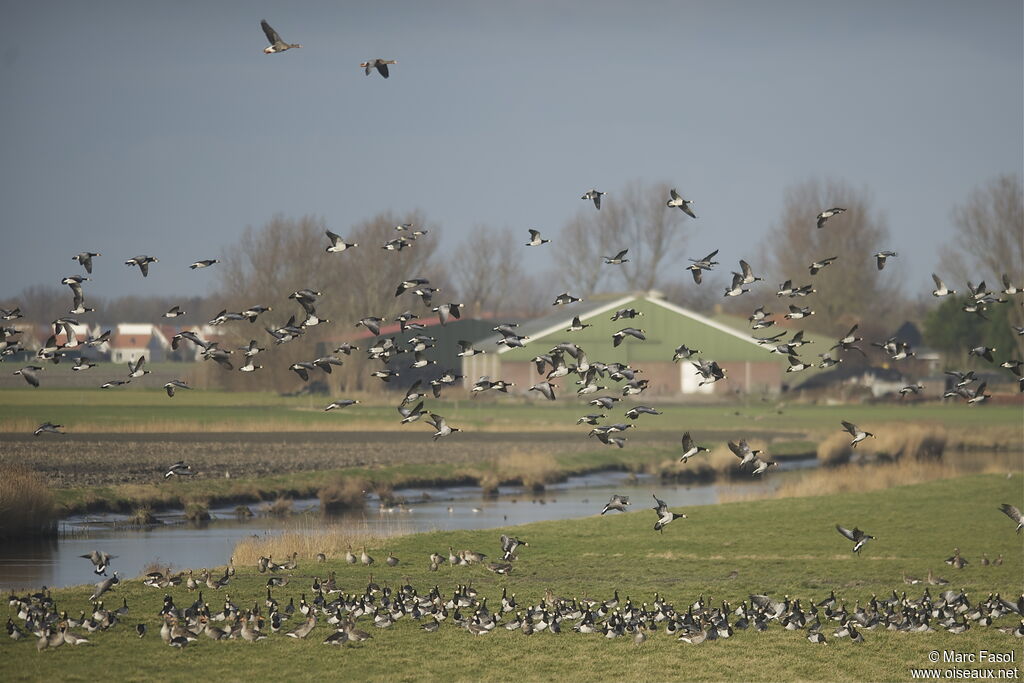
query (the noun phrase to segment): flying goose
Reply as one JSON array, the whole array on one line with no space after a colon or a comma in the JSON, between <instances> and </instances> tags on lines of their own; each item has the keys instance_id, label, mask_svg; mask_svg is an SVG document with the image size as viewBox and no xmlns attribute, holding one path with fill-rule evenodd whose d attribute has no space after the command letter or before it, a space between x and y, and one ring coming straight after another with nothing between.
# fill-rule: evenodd
<instances>
[{"instance_id":1,"label":"flying goose","mask_svg":"<svg viewBox=\"0 0 1024 683\"><path fill-rule=\"evenodd\" d=\"M34 387L39 387L40 383L37 373L41 372L45 369L40 366L28 365L12 373L14 375L21 375L27 383Z\"/></svg>"},{"instance_id":2,"label":"flying goose","mask_svg":"<svg viewBox=\"0 0 1024 683\"><path fill-rule=\"evenodd\" d=\"M970 349L968 352L968 356L974 356L983 358L989 362L994 364L994 359L992 353L997 350L995 347L978 346Z\"/></svg>"},{"instance_id":3,"label":"flying goose","mask_svg":"<svg viewBox=\"0 0 1024 683\"><path fill-rule=\"evenodd\" d=\"M957 294L957 291L948 289L941 279L933 272L931 276L936 285L936 289L932 291L932 295L936 297L943 297L949 295Z\"/></svg>"},{"instance_id":4,"label":"flying goose","mask_svg":"<svg viewBox=\"0 0 1024 683\"><path fill-rule=\"evenodd\" d=\"M87 273L92 274L92 258L103 255L101 253L83 252L72 257L72 260L79 262L85 269Z\"/></svg>"},{"instance_id":5,"label":"flying goose","mask_svg":"<svg viewBox=\"0 0 1024 683\"><path fill-rule=\"evenodd\" d=\"M746 439L742 439L737 443L732 441L728 441L727 445L734 455L740 459L739 468L743 468L745 465L754 463L756 456L763 451L751 449Z\"/></svg>"},{"instance_id":6,"label":"flying goose","mask_svg":"<svg viewBox=\"0 0 1024 683\"><path fill-rule=\"evenodd\" d=\"M361 319L355 323L355 326L364 326L372 335L377 336L380 334L380 324L385 321L380 317L368 316Z\"/></svg>"},{"instance_id":7,"label":"flying goose","mask_svg":"<svg viewBox=\"0 0 1024 683\"><path fill-rule=\"evenodd\" d=\"M184 382L180 380L171 380L163 385L163 387L166 391L169 397L173 397L176 389L193 389Z\"/></svg>"},{"instance_id":8,"label":"flying goose","mask_svg":"<svg viewBox=\"0 0 1024 683\"><path fill-rule=\"evenodd\" d=\"M111 589L111 588L119 583L119 576L117 571L114 571L112 576L109 578L96 584L96 588L88 600L94 601Z\"/></svg>"},{"instance_id":9,"label":"flying goose","mask_svg":"<svg viewBox=\"0 0 1024 683\"><path fill-rule=\"evenodd\" d=\"M876 264L879 271L883 269L886 263L887 258L895 257L899 255L896 252L887 250L878 252L873 255L876 260Z\"/></svg>"},{"instance_id":10,"label":"flying goose","mask_svg":"<svg viewBox=\"0 0 1024 683\"><path fill-rule=\"evenodd\" d=\"M624 258L629 250L628 248L617 252L615 256L609 257L603 257L605 265L620 265L629 261L629 259Z\"/></svg>"},{"instance_id":11,"label":"flying goose","mask_svg":"<svg viewBox=\"0 0 1024 683\"><path fill-rule=\"evenodd\" d=\"M516 537L512 537L502 534L500 537L500 542L503 553L502 559L507 562L515 559L514 554L515 550L520 546L528 547L529 543Z\"/></svg>"},{"instance_id":12,"label":"flying goose","mask_svg":"<svg viewBox=\"0 0 1024 683\"><path fill-rule=\"evenodd\" d=\"M763 278L755 276L749 263L742 259L739 262L741 268L742 278L742 284L752 284L758 281L762 281Z\"/></svg>"},{"instance_id":13,"label":"flying goose","mask_svg":"<svg viewBox=\"0 0 1024 683\"><path fill-rule=\"evenodd\" d=\"M358 243L346 243L343 238L329 230L326 230L326 235L331 242L331 245L325 248L325 252L330 253L339 253L351 248L357 247Z\"/></svg>"},{"instance_id":14,"label":"flying goose","mask_svg":"<svg viewBox=\"0 0 1024 683\"><path fill-rule=\"evenodd\" d=\"M549 238L548 240L541 237L541 233L537 230L529 229L530 241L526 243L526 246L539 246L550 242Z\"/></svg>"},{"instance_id":15,"label":"flying goose","mask_svg":"<svg viewBox=\"0 0 1024 683\"><path fill-rule=\"evenodd\" d=\"M196 473L192 470L190 466L183 461L178 461L170 466L164 476L165 479L169 479L173 476L194 476Z\"/></svg>"},{"instance_id":16,"label":"flying goose","mask_svg":"<svg viewBox=\"0 0 1024 683\"><path fill-rule=\"evenodd\" d=\"M444 417L430 412L430 419L429 421L436 430L432 437L434 441L441 437L447 436L455 432L462 431L458 428L449 426Z\"/></svg>"},{"instance_id":17,"label":"flying goose","mask_svg":"<svg viewBox=\"0 0 1024 683\"><path fill-rule=\"evenodd\" d=\"M189 268L193 270L206 268L221 262L219 259L206 259L202 260L199 260L190 264Z\"/></svg>"},{"instance_id":18,"label":"flying goose","mask_svg":"<svg viewBox=\"0 0 1024 683\"><path fill-rule=\"evenodd\" d=\"M624 414L629 420L637 420L641 414L660 415L663 413L647 406L639 405L632 408Z\"/></svg>"},{"instance_id":19,"label":"flying goose","mask_svg":"<svg viewBox=\"0 0 1024 683\"><path fill-rule=\"evenodd\" d=\"M833 256L813 262L809 265L809 274L813 276L836 260L839 257Z\"/></svg>"},{"instance_id":20,"label":"flying goose","mask_svg":"<svg viewBox=\"0 0 1024 683\"><path fill-rule=\"evenodd\" d=\"M614 510L622 512L626 512L626 506L630 505L629 496L622 496L618 494L613 494L608 502L604 507L600 514L603 515L608 512Z\"/></svg>"},{"instance_id":21,"label":"flying goose","mask_svg":"<svg viewBox=\"0 0 1024 683\"><path fill-rule=\"evenodd\" d=\"M1004 286L1002 293L1010 295L1021 293L1024 289L1012 284L1008 274L1004 273L1000 277Z\"/></svg>"},{"instance_id":22,"label":"flying goose","mask_svg":"<svg viewBox=\"0 0 1024 683\"><path fill-rule=\"evenodd\" d=\"M743 276L738 273L733 273L733 276L731 286L726 288L724 295L726 297L732 297L739 296L750 291L748 288L742 287L743 281Z\"/></svg>"},{"instance_id":23,"label":"flying goose","mask_svg":"<svg viewBox=\"0 0 1024 683\"><path fill-rule=\"evenodd\" d=\"M175 318L180 316L185 315L185 311L181 311L180 306L175 305L162 315L162 317L167 318Z\"/></svg>"},{"instance_id":24,"label":"flying goose","mask_svg":"<svg viewBox=\"0 0 1024 683\"><path fill-rule=\"evenodd\" d=\"M279 35L268 23L264 18L260 25L270 45L262 50L266 54L273 54L283 52L289 49L303 47L299 44L289 44L284 42Z\"/></svg>"},{"instance_id":25,"label":"flying goose","mask_svg":"<svg viewBox=\"0 0 1024 683\"><path fill-rule=\"evenodd\" d=\"M810 307L800 307L790 304L789 309L790 312L784 315L784 318L792 320L796 319L800 319L816 314Z\"/></svg>"},{"instance_id":26,"label":"flying goose","mask_svg":"<svg viewBox=\"0 0 1024 683\"><path fill-rule=\"evenodd\" d=\"M105 575L107 566L108 567L111 560L117 557L109 554L103 551L94 550L87 554L80 555L79 557L90 560L94 566L94 573L98 575Z\"/></svg>"},{"instance_id":27,"label":"flying goose","mask_svg":"<svg viewBox=\"0 0 1024 683\"><path fill-rule=\"evenodd\" d=\"M822 228L827 220L846 211L845 208L836 207L822 211L817 217L817 228Z\"/></svg>"},{"instance_id":28,"label":"flying goose","mask_svg":"<svg viewBox=\"0 0 1024 683\"><path fill-rule=\"evenodd\" d=\"M158 262L157 258L144 255L140 255L124 261L125 265L134 266L138 266L144 278L148 276L149 268L149 264L152 263Z\"/></svg>"},{"instance_id":29,"label":"flying goose","mask_svg":"<svg viewBox=\"0 0 1024 683\"><path fill-rule=\"evenodd\" d=\"M601 205L601 197L607 193L602 192L595 189L591 189L582 195L581 199L586 200L592 200L596 208L600 211Z\"/></svg>"},{"instance_id":30,"label":"flying goose","mask_svg":"<svg viewBox=\"0 0 1024 683\"><path fill-rule=\"evenodd\" d=\"M573 296L567 292L564 292L558 295L552 305L554 306L563 305L569 304L582 301L582 298L578 298Z\"/></svg>"},{"instance_id":31,"label":"flying goose","mask_svg":"<svg viewBox=\"0 0 1024 683\"><path fill-rule=\"evenodd\" d=\"M875 538L875 537L867 534L855 526L852 531L836 523L836 530L842 535L854 543L853 552L858 554L866 542Z\"/></svg>"},{"instance_id":32,"label":"flying goose","mask_svg":"<svg viewBox=\"0 0 1024 683\"><path fill-rule=\"evenodd\" d=\"M627 327L618 331L612 335L613 347L619 346L627 335L642 341L646 341L645 330L631 327Z\"/></svg>"},{"instance_id":33,"label":"flying goose","mask_svg":"<svg viewBox=\"0 0 1024 683\"><path fill-rule=\"evenodd\" d=\"M73 371L80 371L87 370L97 365L95 363L85 358L80 356L75 359L75 364L72 368Z\"/></svg>"},{"instance_id":34,"label":"flying goose","mask_svg":"<svg viewBox=\"0 0 1024 683\"><path fill-rule=\"evenodd\" d=\"M772 466L777 466L778 462L771 460L766 460L755 456L752 470L751 472L752 476L762 475L765 472Z\"/></svg>"},{"instance_id":35,"label":"flying goose","mask_svg":"<svg viewBox=\"0 0 1024 683\"><path fill-rule=\"evenodd\" d=\"M375 69L385 79L389 77L389 72L388 65L392 65L397 64L397 60L386 60L381 58L377 58L372 60L360 63L360 67L365 69L365 75L370 75L371 71Z\"/></svg>"},{"instance_id":36,"label":"flying goose","mask_svg":"<svg viewBox=\"0 0 1024 683\"><path fill-rule=\"evenodd\" d=\"M65 426L58 424L54 424L50 422L46 422L39 425L33 433L34 436L38 436L44 433L64 434L66 433L59 430Z\"/></svg>"},{"instance_id":37,"label":"flying goose","mask_svg":"<svg viewBox=\"0 0 1024 683\"><path fill-rule=\"evenodd\" d=\"M687 360L693 356L701 353L701 351L696 349L691 349L684 344L682 344L674 349L673 362L677 362L681 360Z\"/></svg>"},{"instance_id":38,"label":"flying goose","mask_svg":"<svg viewBox=\"0 0 1024 683\"><path fill-rule=\"evenodd\" d=\"M702 452L709 453L710 451L708 448L695 444L691 436L689 430L683 434L681 441L683 452L680 461L684 463L688 462L688 459L697 455Z\"/></svg>"},{"instance_id":39,"label":"flying goose","mask_svg":"<svg viewBox=\"0 0 1024 683\"><path fill-rule=\"evenodd\" d=\"M919 383L917 384L907 385L898 390L898 392L901 396L905 396L909 394L918 394L922 391L924 387Z\"/></svg>"},{"instance_id":40,"label":"flying goose","mask_svg":"<svg viewBox=\"0 0 1024 683\"><path fill-rule=\"evenodd\" d=\"M999 509L1013 521L1017 524L1016 529L1016 533L1019 534L1024 530L1024 519L1020 510L1014 505L1003 503Z\"/></svg>"},{"instance_id":41,"label":"flying goose","mask_svg":"<svg viewBox=\"0 0 1024 683\"><path fill-rule=\"evenodd\" d=\"M875 438L874 434L862 430L854 424L847 421L842 421L841 423L845 431L849 432L853 438L850 445L855 448L857 444L869 437Z\"/></svg>"},{"instance_id":42,"label":"flying goose","mask_svg":"<svg viewBox=\"0 0 1024 683\"><path fill-rule=\"evenodd\" d=\"M110 380L100 385L100 388L105 389L121 386L125 385L130 383L131 379L125 380L116 380Z\"/></svg>"},{"instance_id":43,"label":"flying goose","mask_svg":"<svg viewBox=\"0 0 1024 683\"><path fill-rule=\"evenodd\" d=\"M128 367L129 373L128 377L131 379L143 377L146 374L150 374L149 370L144 369L146 359L144 355L142 355L135 361L128 361Z\"/></svg>"},{"instance_id":44,"label":"flying goose","mask_svg":"<svg viewBox=\"0 0 1024 683\"><path fill-rule=\"evenodd\" d=\"M359 400L347 399L336 401L331 402L328 406L324 408L324 412L339 408L345 408L352 405L359 404L360 402Z\"/></svg>"},{"instance_id":45,"label":"flying goose","mask_svg":"<svg viewBox=\"0 0 1024 683\"><path fill-rule=\"evenodd\" d=\"M461 303L445 303L431 309L432 311L438 314L438 318L441 325L444 327L451 318L459 319L461 315L460 310L465 305Z\"/></svg>"},{"instance_id":46,"label":"flying goose","mask_svg":"<svg viewBox=\"0 0 1024 683\"><path fill-rule=\"evenodd\" d=\"M674 188L670 190L670 198L666 203L667 207L678 208L692 218L696 219L697 217L689 206L695 202L685 199Z\"/></svg>"},{"instance_id":47,"label":"flying goose","mask_svg":"<svg viewBox=\"0 0 1024 683\"><path fill-rule=\"evenodd\" d=\"M543 395L547 399L552 401L556 400L554 392L555 386L549 382L545 381L532 386L528 391L537 391Z\"/></svg>"},{"instance_id":48,"label":"flying goose","mask_svg":"<svg viewBox=\"0 0 1024 683\"><path fill-rule=\"evenodd\" d=\"M658 520L654 526L654 530L663 533L663 528L676 519L681 518L687 518L688 515L672 512L668 509L668 505L662 500L658 499L656 495L652 494L656 502L656 507L653 508L659 516Z\"/></svg>"},{"instance_id":49,"label":"flying goose","mask_svg":"<svg viewBox=\"0 0 1024 683\"><path fill-rule=\"evenodd\" d=\"M983 382L978 387L967 399L968 405L975 405L984 402L992 396L984 393L987 383Z\"/></svg>"}]
</instances>

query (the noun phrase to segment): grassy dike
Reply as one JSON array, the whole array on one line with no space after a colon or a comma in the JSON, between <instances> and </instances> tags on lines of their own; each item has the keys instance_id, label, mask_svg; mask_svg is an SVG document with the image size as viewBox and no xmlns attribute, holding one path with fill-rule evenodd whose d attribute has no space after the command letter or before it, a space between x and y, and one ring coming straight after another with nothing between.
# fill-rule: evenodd
<instances>
[{"instance_id":1,"label":"grassy dike","mask_svg":"<svg viewBox=\"0 0 1024 683\"><path fill-rule=\"evenodd\" d=\"M375 582L394 586L406 579L423 594L436 584L447 595L460 583L471 582L495 609L503 586L523 604L538 601L548 589L556 595L608 598L614 589L638 602L651 601L656 591L681 610L700 595L712 601L728 600L736 604L754 591L817 601L833 590L850 606L896 590L917 597L924 587L904 585L903 573L923 577L930 569L968 592L973 603L996 591L1012 599L1021 593L1024 574L1022 539L998 508L1003 501L1024 506L1020 477L974 475L881 491L726 504L685 510L689 518L675 522L661 535L652 530L654 517L645 500L636 500L637 512L521 526L511 532L528 541L512 574L502 577L475 566L427 571L429 552L447 553L448 545L498 555L498 530L425 533L389 539L387 546L368 548L379 559L372 569ZM819 647L773 623L768 632L741 631L730 639L691 647L660 631L638 648L627 637L609 641L600 636L572 633L567 621L562 634L539 633L529 637L500 629L479 638L446 622L436 634L424 633L408 616L386 631L361 623L375 638L358 646L337 649L319 644L333 629L321 622L307 640L298 641L275 634L258 643L199 641L181 652L165 646L156 634L163 593L131 580L114 589L105 602L114 607L126 596L131 611L124 624L90 637L94 645L36 653L33 642L0 640L0 669L5 680L247 680L269 674L289 680L709 680L910 680L910 667L928 667L931 650L1014 652L1020 667L1022 641L978 625L965 634L865 631L863 645L838 640ZM362 591L369 572L332 557L325 565L302 561L289 586L274 591L281 604L309 590L310 577L334 570L345 591ZM226 592L240 607L264 602L266 577L242 566L225 592L203 591L212 611L219 611ZM835 523L860 527L877 536L858 558L833 528ZM55 591L58 608L74 613L88 607L89 586ZM942 563L957 545L971 564L959 571ZM180 586L169 591L181 607L197 597ZM1003 566L980 566L982 553L1006 558ZM394 569L380 562L389 550L403 561ZM133 625L145 622L151 633L139 641ZM91 580L89 564L82 559L82 580ZM1015 625L1016 619L1004 616L996 625Z\"/></svg>"}]
</instances>

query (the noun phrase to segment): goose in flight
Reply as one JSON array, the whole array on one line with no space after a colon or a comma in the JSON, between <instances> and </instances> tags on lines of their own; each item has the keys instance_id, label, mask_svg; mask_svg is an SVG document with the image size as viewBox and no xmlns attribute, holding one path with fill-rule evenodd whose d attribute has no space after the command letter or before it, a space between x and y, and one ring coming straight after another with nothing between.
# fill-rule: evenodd
<instances>
[{"instance_id":1,"label":"goose in flight","mask_svg":"<svg viewBox=\"0 0 1024 683\"><path fill-rule=\"evenodd\" d=\"M175 393L175 389L193 389L184 382L180 380L171 380L163 385L163 387L167 393L168 397L173 397Z\"/></svg>"},{"instance_id":2,"label":"goose in flight","mask_svg":"<svg viewBox=\"0 0 1024 683\"><path fill-rule=\"evenodd\" d=\"M812 276L817 274L821 270L828 266L838 258L837 255L816 261L809 265L809 272Z\"/></svg>"},{"instance_id":3,"label":"goose in flight","mask_svg":"<svg viewBox=\"0 0 1024 683\"><path fill-rule=\"evenodd\" d=\"M827 220L833 217L845 212L845 208L834 207L830 209L825 210L818 214L817 219L817 228L822 228L825 224Z\"/></svg>"},{"instance_id":4,"label":"goose in flight","mask_svg":"<svg viewBox=\"0 0 1024 683\"><path fill-rule=\"evenodd\" d=\"M89 559L94 566L94 573L98 575L106 575L106 571L111 560L117 557L103 551L93 550L89 554L85 554L78 556L84 559Z\"/></svg>"},{"instance_id":5,"label":"goose in flight","mask_svg":"<svg viewBox=\"0 0 1024 683\"><path fill-rule=\"evenodd\" d=\"M95 601L114 586L119 583L119 576L116 570L111 577L98 583L95 590L88 600Z\"/></svg>"},{"instance_id":6,"label":"goose in flight","mask_svg":"<svg viewBox=\"0 0 1024 683\"><path fill-rule=\"evenodd\" d=\"M262 50L266 54L273 54L283 52L289 49L303 47L299 44L289 44L284 42L279 35L268 23L264 18L260 25L270 45Z\"/></svg>"},{"instance_id":7,"label":"goose in flight","mask_svg":"<svg viewBox=\"0 0 1024 683\"><path fill-rule=\"evenodd\" d=\"M610 257L604 256L604 263L607 265L620 265L629 261L630 260L623 257L627 254L629 250L628 248L620 251L614 256Z\"/></svg>"},{"instance_id":8,"label":"goose in flight","mask_svg":"<svg viewBox=\"0 0 1024 683\"><path fill-rule=\"evenodd\" d=\"M487 351L473 348L473 343L463 340L458 340L457 344L461 350L456 355L459 357L469 357L474 355L486 353Z\"/></svg>"},{"instance_id":9,"label":"goose in flight","mask_svg":"<svg viewBox=\"0 0 1024 683\"><path fill-rule=\"evenodd\" d=\"M130 379L139 378L151 372L143 368L146 361L145 355L139 357L136 361L128 361L129 377Z\"/></svg>"},{"instance_id":10,"label":"goose in flight","mask_svg":"<svg viewBox=\"0 0 1024 683\"><path fill-rule=\"evenodd\" d=\"M632 308L618 309L610 319L614 321L625 318L632 319L636 317L643 316L643 312L638 311Z\"/></svg>"},{"instance_id":11,"label":"goose in flight","mask_svg":"<svg viewBox=\"0 0 1024 683\"><path fill-rule=\"evenodd\" d=\"M83 252L71 258L73 260L79 262L84 268L88 274L92 274L92 258L103 255L101 253Z\"/></svg>"},{"instance_id":12,"label":"goose in flight","mask_svg":"<svg viewBox=\"0 0 1024 683\"><path fill-rule=\"evenodd\" d=\"M165 479L169 479L173 476L194 476L195 473L188 464L183 461L178 461L170 466L164 476Z\"/></svg>"},{"instance_id":13,"label":"goose in flight","mask_svg":"<svg viewBox=\"0 0 1024 683\"><path fill-rule=\"evenodd\" d=\"M429 413L430 417L429 422L436 430L432 437L434 441L441 437L447 436L455 432L461 431L459 428L448 425L445 418L437 414Z\"/></svg>"},{"instance_id":14,"label":"goose in flight","mask_svg":"<svg viewBox=\"0 0 1024 683\"><path fill-rule=\"evenodd\" d=\"M646 341L645 330L631 327L627 327L618 331L612 335L613 343L613 347L619 346L627 335L642 341Z\"/></svg>"},{"instance_id":15,"label":"goose in flight","mask_svg":"<svg viewBox=\"0 0 1024 683\"><path fill-rule=\"evenodd\" d=\"M162 315L162 317L167 318L175 318L180 316L185 315L185 311L181 311L180 306L175 305Z\"/></svg>"},{"instance_id":16,"label":"goose in flight","mask_svg":"<svg viewBox=\"0 0 1024 683\"><path fill-rule=\"evenodd\" d=\"M856 448L857 444L869 437L875 438L874 433L867 432L862 430L854 424L847 421L842 421L841 423L845 431L849 432L853 438L851 442L852 447Z\"/></svg>"},{"instance_id":17,"label":"goose in flight","mask_svg":"<svg viewBox=\"0 0 1024 683\"><path fill-rule=\"evenodd\" d=\"M696 219L697 217L690 207L694 202L683 198L674 188L670 190L670 198L666 203L668 207L678 208L692 218Z\"/></svg>"},{"instance_id":18,"label":"goose in flight","mask_svg":"<svg viewBox=\"0 0 1024 683\"><path fill-rule=\"evenodd\" d=\"M710 451L708 448L698 445L693 441L689 431L688 431L683 434L681 441L683 452L680 461L684 463L688 462L688 459L697 455L702 452L709 453Z\"/></svg>"},{"instance_id":19,"label":"goose in flight","mask_svg":"<svg viewBox=\"0 0 1024 683\"><path fill-rule=\"evenodd\" d=\"M868 540L872 540L876 537L867 534L856 527L852 530L846 528L836 523L836 530L842 535L851 541L855 543L852 552L859 553Z\"/></svg>"},{"instance_id":20,"label":"goose in flight","mask_svg":"<svg viewBox=\"0 0 1024 683\"><path fill-rule=\"evenodd\" d=\"M654 526L654 530L662 533L665 526L679 518L687 518L687 515L678 513L671 512L668 508L667 503L657 497L656 495L652 494L656 502L656 507L653 508L658 515L658 520Z\"/></svg>"},{"instance_id":21,"label":"goose in flight","mask_svg":"<svg viewBox=\"0 0 1024 683\"><path fill-rule=\"evenodd\" d=\"M219 259L207 259L194 262L188 267L193 270L207 268L215 264L221 263Z\"/></svg>"},{"instance_id":22,"label":"goose in flight","mask_svg":"<svg viewBox=\"0 0 1024 683\"><path fill-rule=\"evenodd\" d=\"M148 276L149 268L149 264L152 263L158 262L157 258L144 255L140 255L124 261L125 265L132 266L138 266L144 278Z\"/></svg>"},{"instance_id":23,"label":"goose in flight","mask_svg":"<svg viewBox=\"0 0 1024 683\"><path fill-rule=\"evenodd\" d=\"M957 294L957 291L948 289L941 279L933 272L931 276L936 285L936 289L932 291L932 295L936 297L943 297L949 295Z\"/></svg>"},{"instance_id":24,"label":"goose in flight","mask_svg":"<svg viewBox=\"0 0 1024 683\"><path fill-rule=\"evenodd\" d=\"M772 466L777 466L778 462L771 460L766 460L758 457L754 457L754 465L751 472L752 476L762 475L765 472Z\"/></svg>"},{"instance_id":25,"label":"goose in flight","mask_svg":"<svg viewBox=\"0 0 1024 683\"><path fill-rule=\"evenodd\" d=\"M637 420L641 414L658 415L662 415L663 413L647 406L639 405L632 408L625 413L625 417L631 420Z\"/></svg>"},{"instance_id":26,"label":"goose in flight","mask_svg":"<svg viewBox=\"0 0 1024 683\"><path fill-rule=\"evenodd\" d=\"M886 251L881 251L874 254L874 258L876 259L876 264L879 271L883 269L886 263L887 258L895 257L899 255L895 251L884 250Z\"/></svg>"},{"instance_id":27,"label":"goose in flight","mask_svg":"<svg viewBox=\"0 0 1024 683\"><path fill-rule=\"evenodd\" d=\"M38 436L44 433L65 434L65 432L59 430L64 426L60 424L54 424L50 422L45 422L37 427L33 434L34 436Z\"/></svg>"},{"instance_id":28,"label":"goose in flight","mask_svg":"<svg viewBox=\"0 0 1024 683\"><path fill-rule=\"evenodd\" d=\"M755 457L763 451L752 449L751 448L745 438L736 443L730 440L727 444L729 448L740 460L738 467L741 468L748 464L753 463L757 458Z\"/></svg>"},{"instance_id":29,"label":"goose in flight","mask_svg":"<svg viewBox=\"0 0 1024 683\"><path fill-rule=\"evenodd\" d=\"M613 510L622 512L626 512L626 506L630 505L629 496L622 496L618 494L613 494L608 502L604 507L600 514L603 515L608 512Z\"/></svg>"},{"instance_id":30,"label":"goose in flight","mask_svg":"<svg viewBox=\"0 0 1024 683\"><path fill-rule=\"evenodd\" d=\"M1024 519L1020 510L1014 505L1003 503L999 509L1011 519L1011 520L1017 524L1016 529L1016 533L1019 534L1024 530Z\"/></svg>"},{"instance_id":31,"label":"goose in flight","mask_svg":"<svg viewBox=\"0 0 1024 683\"><path fill-rule=\"evenodd\" d=\"M326 248L324 252L331 253L339 253L351 248L357 247L358 243L346 243L343 238L327 229L326 234L332 244Z\"/></svg>"},{"instance_id":32,"label":"goose in flight","mask_svg":"<svg viewBox=\"0 0 1024 683\"><path fill-rule=\"evenodd\" d=\"M367 77L375 68L384 79L389 78L389 72L388 65L392 65L397 64L397 60L387 60L380 58L376 58L376 59L360 63L360 67L364 69Z\"/></svg>"},{"instance_id":33,"label":"goose in flight","mask_svg":"<svg viewBox=\"0 0 1024 683\"><path fill-rule=\"evenodd\" d=\"M359 404L360 402L359 400L347 399L338 401L334 401L324 408L324 412L340 408L345 408L352 405Z\"/></svg>"},{"instance_id":34,"label":"goose in flight","mask_svg":"<svg viewBox=\"0 0 1024 683\"><path fill-rule=\"evenodd\" d=\"M39 387L40 383L37 373L41 372L45 369L40 366L28 365L12 373L14 375L21 375L27 383L34 387Z\"/></svg>"},{"instance_id":35,"label":"goose in flight","mask_svg":"<svg viewBox=\"0 0 1024 683\"><path fill-rule=\"evenodd\" d=\"M555 386L549 382L545 381L534 385L528 391L537 391L543 395L547 399L552 401L556 400L554 392Z\"/></svg>"},{"instance_id":36,"label":"goose in flight","mask_svg":"<svg viewBox=\"0 0 1024 683\"><path fill-rule=\"evenodd\" d=\"M573 317L573 319L570 325L566 330L566 332L576 332L581 331L593 325L587 324L582 323L578 315Z\"/></svg>"},{"instance_id":37,"label":"goose in flight","mask_svg":"<svg viewBox=\"0 0 1024 683\"><path fill-rule=\"evenodd\" d=\"M582 298L578 298L573 296L567 292L564 292L556 297L556 298L552 305L556 306L559 305L564 305L582 301Z\"/></svg>"},{"instance_id":38,"label":"goose in flight","mask_svg":"<svg viewBox=\"0 0 1024 683\"><path fill-rule=\"evenodd\" d=\"M581 199L586 200L592 200L596 208L600 211L602 197L607 192L602 192L595 189L591 189L581 196Z\"/></svg>"},{"instance_id":39,"label":"goose in flight","mask_svg":"<svg viewBox=\"0 0 1024 683\"><path fill-rule=\"evenodd\" d=\"M748 288L743 287L743 275L734 272L733 275L731 286L726 288L724 295L726 297L732 297L739 296L750 291Z\"/></svg>"},{"instance_id":40,"label":"goose in flight","mask_svg":"<svg viewBox=\"0 0 1024 683\"><path fill-rule=\"evenodd\" d=\"M550 242L549 238L548 240L541 237L541 233L537 230L529 229L530 241L525 244L527 246L539 246Z\"/></svg>"}]
</instances>

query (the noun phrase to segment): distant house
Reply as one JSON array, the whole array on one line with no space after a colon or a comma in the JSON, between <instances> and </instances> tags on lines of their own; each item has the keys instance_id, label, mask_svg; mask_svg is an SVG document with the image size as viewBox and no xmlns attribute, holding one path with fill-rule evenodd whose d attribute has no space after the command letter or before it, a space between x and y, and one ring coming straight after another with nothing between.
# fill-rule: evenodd
<instances>
[{"instance_id":1,"label":"distant house","mask_svg":"<svg viewBox=\"0 0 1024 683\"><path fill-rule=\"evenodd\" d=\"M110 359L112 363L124 363L133 362L141 356L146 356L148 362L159 362L164 360L170 348L170 341L160 327L149 323L123 323L117 325L109 341Z\"/></svg>"},{"instance_id":2,"label":"distant house","mask_svg":"<svg viewBox=\"0 0 1024 683\"><path fill-rule=\"evenodd\" d=\"M643 371L639 378L649 380L647 395L751 393L778 393L781 388L786 359L768 353L746 333L666 301L659 293L653 291L600 298L560 307L555 313L518 325L517 335L530 337L524 348L510 348L497 344L502 336L492 335L476 344L487 354L463 358L462 373L466 384L471 385L481 376L513 382L523 391L541 380L531 359L562 342L572 342L584 349L590 361L626 363ZM681 344L700 351L692 360L700 358L717 361L727 374L726 379L701 386L702 379L690 361L673 362L674 349ZM617 348L613 346L612 335L626 326L645 330L646 342L628 336ZM610 320L616 310L632 307L644 315L633 319ZM574 316L591 326L577 332L566 332ZM574 378L560 381L563 392L574 390Z\"/></svg>"}]
</instances>

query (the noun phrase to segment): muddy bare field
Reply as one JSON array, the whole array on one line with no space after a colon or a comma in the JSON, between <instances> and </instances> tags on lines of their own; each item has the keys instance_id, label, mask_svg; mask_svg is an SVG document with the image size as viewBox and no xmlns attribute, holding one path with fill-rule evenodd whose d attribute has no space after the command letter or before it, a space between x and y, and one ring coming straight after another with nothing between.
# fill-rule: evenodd
<instances>
[{"instance_id":1,"label":"muddy bare field","mask_svg":"<svg viewBox=\"0 0 1024 683\"><path fill-rule=\"evenodd\" d=\"M169 464L183 459L205 477L258 477L292 472L416 463L472 464L519 452L569 453L595 450L600 444L580 433L476 433L456 434L444 441L432 442L429 432L366 432L286 434L210 433L180 434L69 434L62 436L5 435L0 443L0 464L19 463L45 474L53 487L97 486L130 483L151 483L159 481ZM637 432L634 441L665 444L665 434L642 434Z\"/></svg>"},{"instance_id":2,"label":"muddy bare field","mask_svg":"<svg viewBox=\"0 0 1024 683\"><path fill-rule=\"evenodd\" d=\"M51 486L60 488L158 482L170 464L183 459L206 478L244 478L351 467L370 467L412 463L474 464L522 453L567 454L599 450L602 445L581 432L465 432L434 442L428 431L386 432L236 433L75 434L34 436L10 433L0 438L0 464L21 464L45 474ZM626 448L653 448L668 451L679 447L674 433L630 431ZM706 434L709 441L734 437L724 433L720 435Z\"/></svg>"}]
</instances>

